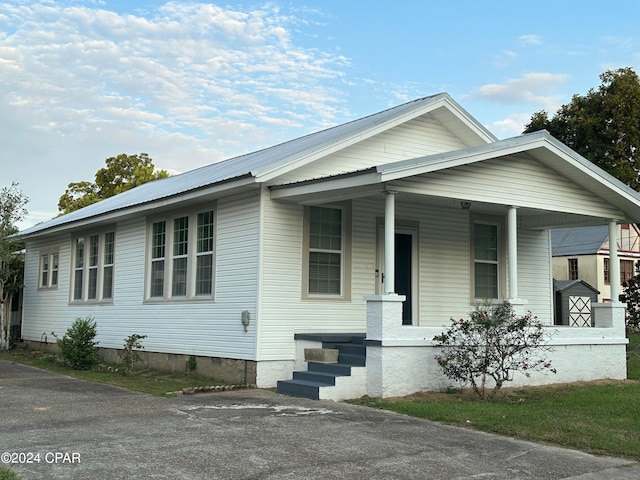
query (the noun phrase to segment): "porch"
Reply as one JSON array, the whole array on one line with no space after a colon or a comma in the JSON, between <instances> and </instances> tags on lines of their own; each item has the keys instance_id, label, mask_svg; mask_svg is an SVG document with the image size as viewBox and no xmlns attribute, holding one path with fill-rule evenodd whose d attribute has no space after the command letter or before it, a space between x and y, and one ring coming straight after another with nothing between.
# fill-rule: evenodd
<instances>
[{"instance_id":1,"label":"porch","mask_svg":"<svg viewBox=\"0 0 640 480\"><path fill-rule=\"evenodd\" d=\"M366 395L382 398L407 395L420 391L441 391L451 387L460 387L444 377L434 357L440 352L431 339L442 331L442 327L426 327L402 325L402 305L405 297L398 295L367 296L367 333L345 334L316 333L296 335L296 369L292 379L278 382L278 393L315 399L345 400ZM626 379L626 366L625 305L621 303L599 303L593 305L594 327L547 326L553 349L550 358L558 374L535 373L528 377L521 375L507 386L538 385L605 379ZM340 353L336 363L305 362L305 349L311 348L337 349Z\"/></svg>"},{"instance_id":2,"label":"porch","mask_svg":"<svg viewBox=\"0 0 640 480\"><path fill-rule=\"evenodd\" d=\"M452 318L465 317L474 306L487 300L508 300L518 315L531 310L552 333L553 361L559 373L551 377L541 375L517 378L513 385L583 381L604 378L626 378L624 304L616 302L594 306L595 326L583 329L554 326L550 229L569 226L608 225L610 243L617 244L618 224L640 216L640 206L637 195L543 132L489 144L393 162L362 170L269 186L275 204L295 204L303 206L302 289L301 310L318 323L318 304L336 320L349 310L352 329L366 317L366 394L378 397L404 395L423 390L440 390L451 386L433 358L437 352L432 340ZM314 276L309 275L310 225L323 223L313 216L313 211L340 211L335 247L319 251L336 262L325 265L314 264ZM610 249L610 277L619 277L617 249ZM322 274L335 289L310 291ZM611 297L614 301L620 295L613 283Z\"/></svg>"}]
</instances>

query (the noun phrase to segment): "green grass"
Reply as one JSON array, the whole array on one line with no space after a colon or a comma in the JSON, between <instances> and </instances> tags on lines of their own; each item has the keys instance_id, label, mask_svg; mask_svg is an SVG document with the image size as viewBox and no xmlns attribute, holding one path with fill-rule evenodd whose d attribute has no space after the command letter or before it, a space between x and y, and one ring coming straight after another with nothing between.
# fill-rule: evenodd
<instances>
[{"instance_id":1,"label":"green grass","mask_svg":"<svg viewBox=\"0 0 640 480\"><path fill-rule=\"evenodd\" d=\"M115 370L119 365L102 365L91 370L75 370L59 363L54 355L36 351L15 350L0 353L0 359L33 366L38 368L84 380L116 386L157 396L168 396L173 392L180 391L184 388L217 385L221 383L212 379L189 374L168 373L145 369L137 371L132 374L125 375Z\"/></svg>"},{"instance_id":2,"label":"green grass","mask_svg":"<svg viewBox=\"0 0 640 480\"><path fill-rule=\"evenodd\" d=\"M640 380L640 333L628 334L629 341L629 345L627 347L627 356L628 378L631 379Z\"/></svg>"},{"instance_id":3,"label":"green grass","mask_svg":"<svg viewBox=\"0 0 640 480\"><path fill-rule=\"evenodd\" d=\"M630 335L628 370L630 380L522 388L503 389L494 400L485 402L477 400L468 390L448 393L425 393L403 398L385 400L365 398L352 402L371 407L384 409L454 425L463 426L522 439L573 448L592 453L640 460L640 334Z\"/></svg>"},{"instance_id":4,"label":"green grass","mask_svg":"<svg viewBox=\"0 0 640 480\"><path fill-rule=\"evenodd\" d=\"M0 466L0 480L20 480L20 477L12 470L8 468Z\"/></svg>"}]
</instances>

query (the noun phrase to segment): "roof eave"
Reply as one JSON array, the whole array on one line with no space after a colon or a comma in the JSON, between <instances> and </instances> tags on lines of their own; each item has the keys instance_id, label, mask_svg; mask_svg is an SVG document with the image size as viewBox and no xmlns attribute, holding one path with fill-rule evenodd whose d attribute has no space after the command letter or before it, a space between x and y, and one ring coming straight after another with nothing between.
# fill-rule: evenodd
<instances>
[{"instance_id":1,"label":"roof eave","mask_svg":"<svg viewBox=\"0 0 640 480\"><path fill-rule=\"evenodd\" d=\"M181 204L195 201L208 196L217 196L222 193L228 194L235 191L248 189L260 186L251 173L242 176L187 191L137 204L67 222L60 223L47 227L46 222L27 229L17 234L22 239L32 239L47 235L59 234L91 226L97 223L104 224L113 223L134 215L144 214L159 208L167 208Z\"/></svg>"}]
</instances>

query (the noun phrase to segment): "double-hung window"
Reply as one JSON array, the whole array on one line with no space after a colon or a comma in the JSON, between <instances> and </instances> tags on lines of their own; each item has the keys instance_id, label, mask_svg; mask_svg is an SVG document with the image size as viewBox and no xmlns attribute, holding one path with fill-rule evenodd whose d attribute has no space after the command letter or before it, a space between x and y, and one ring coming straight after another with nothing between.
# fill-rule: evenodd
<instances>
[{"instance_id":1,"label":"double-hung window","mask_svg":"<svg viewBox=\"0 0 640 480\"><path fill-rule=\"evenodd\" d=\"M628 282L634 275L634 260L620 260L620 280L621 284Z\"/></svg>"},{"instance_id":2,"label":"double-hung window","mask_svg":"<svg viewBox=\"0 0 640 480\"><path fill-rule=\"evenodd\" d=\"M152 221L149 227L150 245L147 284L147 298L152 300L173 299L211 298L214 293L214 210L205 210L190 214L183 214Z\"/></svg>"},{"instance_id":3,"label":"double-hung window","mask_svg":"<svg viewBox=\"0 0 640 480\"><path fill-rule=\"evenodd\" d=\"M305 246L304 251L305 255L303 275L303 296L308 298L337 297L347 299L350 294L350 209L348 204L334 206L311 206L305 208L305 231L304 238Z\"/></svg>"},{"instance_id":4,"label":"double-hung window","mask_svg":"<svg viewBox=\"0 0 640 480\"><path fill-rule=\"evenodd\" d=\"M115 232L109 231L78 236L73 240L72 257L73 269L71 279L72 302L88 302L111 301L113 297L115 250Z\"/></svg>"},{"instance_id":5,"label":"double-hung window","mask_svg":"<svg viewBox=\"0 0 640 480\"><path fill-rule=\"evenodd\" d=\"M57 250L50 252L44 252L40 254L40 263L39 267L40 275L39 288L43 289L50 288L57 288L58 284L59 262L59 254Z\"/></svg>"},{"instance_id":6,"label":"double-hung window","mask_svg":"<svg viewBox=\"0 0 640 480\"><path fill-rule=\"evenodd\" d=\"M578 259L576 258L571 258L569 259L568 260L568 274L569 280L577 280L579 277L578 263Z\"/></svg>"},{"instance_id":7,"label":"double-hung window","mask_svg":"<svg viewBox=\"0 0 640 480\"><path fill-rule=\"evenodd\" d=\"M477 300L490 300L499 299L503 288L504 266L501 244L501 223L497 221L478 220L473 222L472 247L473 285L473 297Z\"/></svg>"}]
</instances>

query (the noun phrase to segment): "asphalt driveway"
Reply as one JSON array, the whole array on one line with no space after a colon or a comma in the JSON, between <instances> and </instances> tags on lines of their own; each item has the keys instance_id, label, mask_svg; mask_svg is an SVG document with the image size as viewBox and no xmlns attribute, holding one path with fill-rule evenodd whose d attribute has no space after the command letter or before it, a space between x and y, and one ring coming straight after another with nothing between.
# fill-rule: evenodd
<instances>
[{"instance_id":1,"label":"asphalt driveway","mask_svg":"<svg viewBox=\"0 0 640 480\"><path fill-rule=\"evenodd\" d=\"M28 479L359 479L581 479L640 479L640 465L625 460L594 456L570 450L540 445L438 424L393 413L339 403L291 398L262 390L249 390L160 398L79 380L0 360L0 451L3 461L16 460L15 470Z\"/></svg>"}]
</instances>

